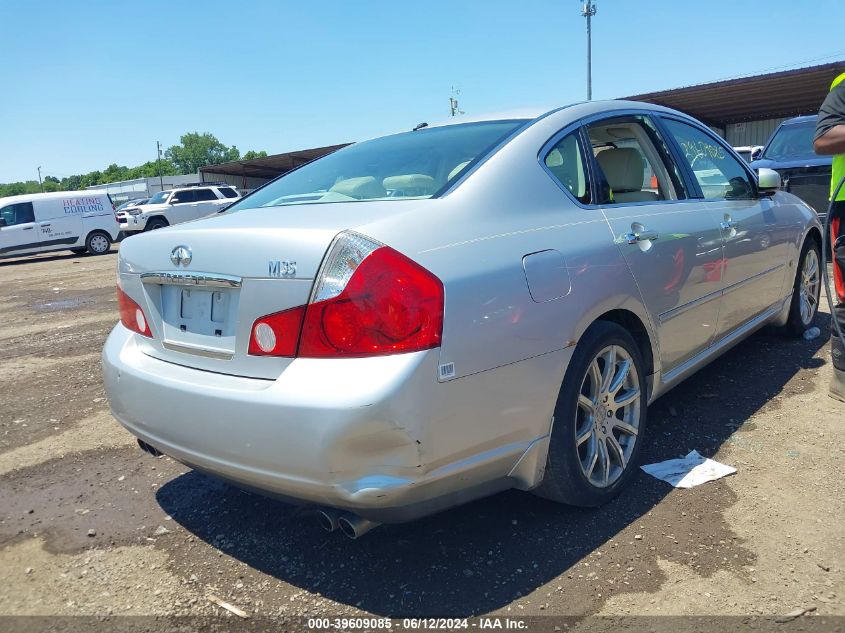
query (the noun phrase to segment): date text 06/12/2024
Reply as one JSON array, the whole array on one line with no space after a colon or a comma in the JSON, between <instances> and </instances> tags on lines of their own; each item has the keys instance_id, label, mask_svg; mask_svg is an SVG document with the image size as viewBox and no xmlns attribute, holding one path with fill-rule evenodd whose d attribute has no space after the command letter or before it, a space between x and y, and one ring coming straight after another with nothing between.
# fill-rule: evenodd
<instances>
[{"instance_id":1,"label":"date text 06/12/2024","mask_svg":"<svg viewBox=\"0 0 845 633\"><path fill-rule=\"evenodd\" d=\"M453 630L464 629L493 630L523 630L527 629L527 623L523 620L505 617L480 617L472 621L466 618L405 618L401 620L394 620L390 618L309 618L307 625L309 630L352 630L356 629L379 630L389 630L394 628L405 630Z\"/></svg>"}]
</instances>

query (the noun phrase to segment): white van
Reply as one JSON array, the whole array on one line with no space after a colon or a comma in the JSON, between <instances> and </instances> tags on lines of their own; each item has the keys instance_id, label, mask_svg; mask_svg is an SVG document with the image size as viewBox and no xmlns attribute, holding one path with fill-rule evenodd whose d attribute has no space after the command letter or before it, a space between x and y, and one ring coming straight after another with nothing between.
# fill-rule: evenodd
<instances>
[{"instance_id":1,"label":"white van","mask_svg":"<svg viewBox=\"0 0 845 633\"><path fill-rule=\"evenodd\" d=\"M78 191L20 195L0 198L0 258L68 249L76 253L88 252L94 255L105 254L119 235L119 226L115 217L113 204L108 194Z\"/></svg>"}]
</instances>

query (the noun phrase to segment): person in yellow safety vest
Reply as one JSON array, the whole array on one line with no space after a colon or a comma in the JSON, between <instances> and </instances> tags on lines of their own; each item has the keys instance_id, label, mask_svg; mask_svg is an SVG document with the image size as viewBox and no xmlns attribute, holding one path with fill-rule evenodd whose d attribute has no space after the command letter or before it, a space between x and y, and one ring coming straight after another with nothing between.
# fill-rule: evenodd
<instances>
[{"instance_id":1,"label":"person in yellow safety vest","mask_svg":"<svg viewBox=\"0 0 845 633\"><path fill-rule=\"evenodd\" d=\"M830 90L819 111L816 131L814 141L814 149L817 154L824 155L833 155L831 186L831 199L836 187L845 174L845 71L834 79L831 85ZM845 200L845 187L843 187L837 197L834 212L835 216L842 217Z\"/></svg>"},{"instance_id":2,"label":"person in yellow safety vest","mask_svg":"<svg viewBox=\"0 0 845 633\"><path fill-rule=\"evenodd\" d=\"M834 78L829 92L820 109L814 141L814 149L817 154L833 155L831 185L831 231L834 283L838 305L831 306L832 313L831 352L834 370L829 390L830 396L845 402L845 315L845 249L842 244L845 233L845 186L839 188L839 184L845 176L845 72Z\"/></svg>"},{"instance_id":3,"label":"person in yellow safety vest","mask_svg":"<svg viewBox=\"0 0 845 633\"><path fill-rule=\"evenodd\" d=\"M845 72L833 79L830 90L819 111L814 142L814 149L817 154L833 155L830 199L832 200L830 221L834 260L834 281L837 295L840 303L837 307L838 319L845 328L845 261L840 260L845 254L840 255L842 241L845 236L845 184L835 193L845 174Z\"/></svg>"}]
</instances>

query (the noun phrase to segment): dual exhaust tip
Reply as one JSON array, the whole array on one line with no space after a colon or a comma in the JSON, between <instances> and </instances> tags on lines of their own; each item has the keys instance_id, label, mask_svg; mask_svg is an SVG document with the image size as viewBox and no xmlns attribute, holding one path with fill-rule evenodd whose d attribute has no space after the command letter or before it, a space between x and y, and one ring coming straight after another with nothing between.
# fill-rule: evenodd
<instances>
[{"instance_id":1,"label":"dual exhaust tip","mask_svg":"<svg viewBox=\"0 0 845 633\"><path fill-rule=\"evenodd\" d=\"M317 512L318 522L325 531L332 532L339 529L343 534L352 539L359 538L380 524L363 518L355 514L329 508L320 508ZM138 438L138 445L144 452L156 457L162 455L160 450Z\"/></svg>"},{"instance_id":2,"label":"dual exhaust tip","mask_svg":"<svg viewBox=\"0 0 845 633\"><path fill-rule=\"evenodd\" d=\"M141 449L146 453L150 454L154 457L158 457L162 455L162 452L157 449L156 448L140 439L137 439L138 444Z\"/></svg>"},{"instance_id":3,"label":"dual exhaust tip","mask_svg":"<svg viewBox=\"0 0 845 633\"><path fill-rule=\"evenodd\" d=\"M381 524L348 512L344 512L329 508L320 508L317 512L318 522L323 529L328 532L332 532L339 529L343 534L352 539L357 539Z\"/></svg>"}]
</instances>

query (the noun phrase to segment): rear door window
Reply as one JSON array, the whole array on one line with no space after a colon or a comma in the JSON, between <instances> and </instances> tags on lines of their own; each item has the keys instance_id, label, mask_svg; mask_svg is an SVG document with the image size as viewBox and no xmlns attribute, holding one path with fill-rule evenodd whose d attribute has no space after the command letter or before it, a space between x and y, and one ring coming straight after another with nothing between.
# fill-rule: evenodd
<instances>
[{"instance_id":1,"label":"rear door window","mask_svg":"<svg viewBox=\"0 0 845 633\"><path fill-rule=\"evenodd\" d=\"M181 191L175 192L173 196L170 200L171 204L176 204L191 203L196 201L196 191L192 190L185 190Z\"/></svg>"},{"instance_id":2,"label":"rear door window","mask_svg":"<svg viewBox=\"0 0 845 633\"><path fill-rule=\"evenodd\" d=\"M617 116L592 122L587 129L594 155L601 204L617 204L653 202L687 198L680 171L672 159L667 145L652 121L645 116Z\"/></svg>"},{"instance_id":3,"label":"rear door window","mask_svg":"<svg viewBox=\"0 0 845 633\"><path fill-rule=\"evenodd\" d=\"M239 197L237 193L234 189L227 187L223 187L219 189L219 190L222 195L227 198L234 198Z\"/></svg>"},{"instance_id":4,"label":"rear door window","mask_svg":"<svg viewBox=\"0 0 845 633\"><path fill-rule=\"evenodd\" d=\"M213 201L218 199L214 192L210 189L197 189L195 191L196 201Z\"/></svg>"}]
</instances>

